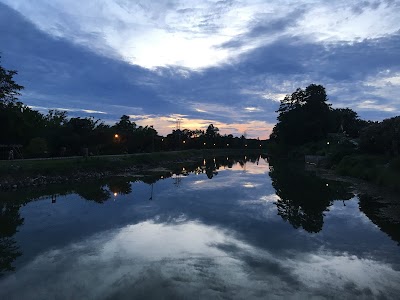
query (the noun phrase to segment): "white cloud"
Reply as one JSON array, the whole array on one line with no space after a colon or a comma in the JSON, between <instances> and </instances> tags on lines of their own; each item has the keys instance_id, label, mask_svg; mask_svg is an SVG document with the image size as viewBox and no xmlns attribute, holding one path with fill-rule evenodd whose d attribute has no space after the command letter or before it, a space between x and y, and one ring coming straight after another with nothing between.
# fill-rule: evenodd
<instances>
[{"instance_id":1,"label":"white cloud","mask_svg":"<svg viewBox=\"0 0 400 300\"><path fill-rule=\"evenodd\" d=\"M181 0L172 2L162 1L89 0L80 2L63 0L44 1L0 0L21 12L41 29L57 37L62 37L89 48L104 55L118 58L133 64L152 69L157 67L170 65L184 67L196 70L233 62L243 53L271 42L285 36L302 36L315 41L329 42L344 41L352 42L362 39L382 36L393 33L400 29L398 21L399 6L382 4L376 7L372 5L361 9L356 1L353 6L346 1L327 2L323 1L262 1L258 0L240 1L185 1ZM277 21L289 22L285 19L292 11L305 10L305 14L293 23L294 26L283 27L276 32L248 38L246 42L236 48L228 49L220 46L229 41L240 39L254 27L260 24L267 27ZM181 76L188 76L187 72Z\"/></svg>"},{"instance_id":2,"label":"white cloud","mask_svg":"<svg viewBox=\"0 0 400 300\"><path fill-rule=\"evenodd\" d=\"M258 112L263 110L257 107L245 107L245 110L249 112Z\"/></svg>"},{"instance_id":3,"label":"white cloud","mask_svg":"<svg viewBox=\"0 0 400 300\"><path fill-rule=\"evenodd\" d=\"M396 110L396 108L392 106L383 104L376 103L378 102L374 100L365 100L357 105L357 108L363 110L374 110L388 112L395 112Z\"/></svg>"},{"instance_id":4,"label":"white cloud","mask_svg":"<svg viewBox=\"0 0 400 300\"><path fill-rule=\"evenodd\" d=\"M68 108L52 107L34 106L30 106L32 105L28 106L32 109L38 110L41 111L46 112L50 110L55 110L71 112L83 112L89 114L107 114L107 112L100 111L88 109L74 108Z\"/></svg>"}]
</instances>

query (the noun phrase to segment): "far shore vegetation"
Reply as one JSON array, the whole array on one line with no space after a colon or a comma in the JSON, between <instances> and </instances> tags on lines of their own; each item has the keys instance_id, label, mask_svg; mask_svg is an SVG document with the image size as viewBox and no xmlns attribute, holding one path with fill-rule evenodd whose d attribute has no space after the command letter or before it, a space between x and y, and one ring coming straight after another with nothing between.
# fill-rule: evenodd
<instances>
[{"instance_id":1,"label":"far shore vegetation","mask_svg":"<svg viewBox=\"0 0 400 300\"><path fill-rule=\"evenodd\" d=\"M359 178L400 191L400 115L380 122L361 120L356 112L348 108L332 108L328 101L327 95L324 86L311 84L304 90L300 88L283 99L278 110L278 122L274 128L267 145L268 153L273 156L288 159L304 159L317 164L322 167L333 169L337 174Z\"/></svg>"},{"instance_id":2,"label":"far shore vegetation","mask_svg":"<svg viewBox=\"0 0 400 300\"><path fill-rule=\"evenodd\" d=\"M68 117L67 111L50 110L45 114L31 108L18 100L19 92L24 88L15 82L13 78L18 72L11 70L6 70L0 66L0 128L4 129L0 131L0 159L41 158L76 156L90 156L124 154L199 149L260 149L265 145L265 141L247 138L243 135L235 138L232 134L221 135L217 127L211 124L204 130L181 129L179 126L166 136L161 136L153 126L139 126L125 114L113 125L105 124L102 120L91 117Z\"/></svg>"}]
</instances>

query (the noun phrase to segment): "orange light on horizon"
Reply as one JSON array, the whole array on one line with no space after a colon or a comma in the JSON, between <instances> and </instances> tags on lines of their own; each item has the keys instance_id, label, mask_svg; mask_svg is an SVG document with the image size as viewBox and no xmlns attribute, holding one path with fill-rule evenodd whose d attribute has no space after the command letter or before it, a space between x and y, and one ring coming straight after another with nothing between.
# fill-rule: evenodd
<instances>
[{"instance_id":1,"label":"orange light on horizon","mask_svg":"<svg viewBox=\"0 0 400 300\"><path fill-rule=\"evenodd\" d=\"M115 138L119 138L119 135L117 134L114 135Z\"/></svg>"},{"instance_id":2,"label":"orange light on horizon","mask_svg":"<svg viewBox=\"0 0 400 300\"><path fill-rule=\"evenodd\" d=\"M116 196L118 195L115 191L113 195Z\"/></svg>"}]
</instances>

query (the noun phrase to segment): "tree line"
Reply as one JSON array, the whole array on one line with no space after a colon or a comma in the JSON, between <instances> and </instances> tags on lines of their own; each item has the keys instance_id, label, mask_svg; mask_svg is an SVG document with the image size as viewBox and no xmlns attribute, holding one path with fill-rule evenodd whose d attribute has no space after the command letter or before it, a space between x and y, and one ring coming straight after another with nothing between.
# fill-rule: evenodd
<instances>
[{"instance_id":1,"label":"tree line","mask_svg":"<svg viewBox=\"0 0 400 300\"><path fill-rule=\"evenodd\" d=\"M260 148L262 144L258 139L247 139L243 136L235 138L232 134L226 135L221 135L218 128L211 124L205 130L176 129L166 136L161 136L153 126L139 126L125 114L113 125L106 124L101 120L90 117L69 117L67 111L51 110L44 114L18 101L18 97L23 87L14 81L14 76L18 73L13 70L7 70L0 66L0 128L4 129L0 131L0 158L7 158L8 151L20 146L21 153L15 153L15 158L19 155L26 157L44 157L78 155L84 154L91 155L114 154L191 149L228 148Z\"/></svg>"},{"instance_id":2,"label":"tree line","mask_svg":"<svg viewBox=\"0 0 400 300\"><path fill-rule=\"evenodd\" d=\"M270 144L285 152L300 146L319 142L332 140L337 143L351 143L362 153L374 154L395 157L399 155L400 141L400 116L389 118L380 122L376 122L360 119L357 113L349 108L333 108L327 103L328 99L325 89L322 85L311 84L304 89L299 88L290 95L287 95L281 102L277 112L278 114L277 122L270 137Z\"/></svg>"}]
</instances>

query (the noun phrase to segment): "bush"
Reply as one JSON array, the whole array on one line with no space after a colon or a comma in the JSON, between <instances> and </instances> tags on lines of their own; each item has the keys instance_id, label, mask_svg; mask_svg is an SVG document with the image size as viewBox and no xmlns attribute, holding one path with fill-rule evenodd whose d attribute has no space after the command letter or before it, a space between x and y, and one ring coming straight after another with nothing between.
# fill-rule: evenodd
<instances>
[{"instance_id":1,"label":"bush","mask_svg":"<svg viewBox=\"0 0 400 300\"><path fill-rule=\"evenodd\" d=\"M26 149L28 156L35 157L46 157L47 155L47 151L48 149L46 140L42 138L38 137L31 139Z\"/></svg>"}]
</instances>

